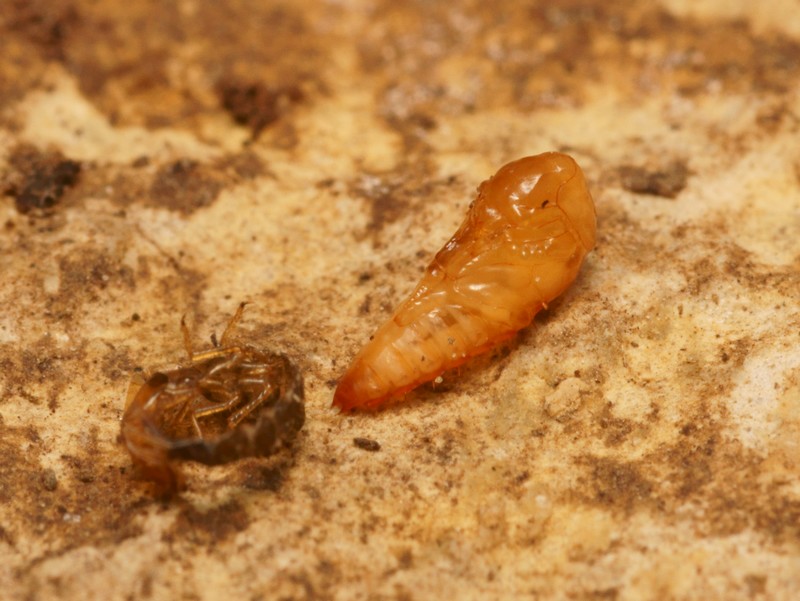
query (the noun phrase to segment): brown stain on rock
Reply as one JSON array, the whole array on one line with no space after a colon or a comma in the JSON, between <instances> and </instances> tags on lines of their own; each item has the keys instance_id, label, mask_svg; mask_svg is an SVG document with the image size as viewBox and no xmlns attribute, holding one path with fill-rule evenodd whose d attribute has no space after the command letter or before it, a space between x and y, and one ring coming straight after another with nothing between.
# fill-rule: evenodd
<instances>
[{"instance_id":1,"label":"brown stain on rock","mask_svg":"<svg viewBox=\"0 0 800 601\"><path fill-rule=\"evenodd\" d=\"M41 461L48 446L33 428L16 428L0 423L0 450L4 458L0 470L0 499L3 503L2 517L4 537L11 546L15 547L18 536L24 538L26 533L34 533L44 543L44 555L28 558L30 563L15 575L21 578L40 561L67 553L80 546L114 544L140 534L141 530L134 522L139 512L139 499L130 491L129 479L118 467L98 459L99 444L95 433L89 432L80 455L62 455L53 466L57 468L42 468Z\"/></svg>"},{"instance_id":2,"label":"brown stain on rock","mask_svg":"<svg viewBox=\"0 0 800 601\"><path fill-rule=\"evenodd\" d=\"M690 511L693 527L701 537L727 536L749 532L766 537L772 549L798 538L798 503L780 478L775 479L769 467L770 460L730 439L726 402L748 357L758 349L771 344L780 333L756 336L747 332L714 336L683 323L694 318L679 306L638 306L640 318L624 315L615 309L607 313L594 303L591 332L605 332L611 342L588 353L603 358L604 369L613 370L641 357L644 341L668 344L686 337L675 359L674 377L663 383L627 370L627 378L653 399L651 413L638 420L615 417L612 406L588 402L589 415L579 412L565 430L572 436L598 437L607 445L604 454L577 455L576 464L581 474L577 486L564 498L624 516L644 510L661 524L680 523ZM600 259L639 273L645 264L667 264L672 274L686 274L686 286L680 292L689 307L732 301L727 289L736 291L736 298L769 290L774 294L791 295L800 283L791 266L768 265L758 261L727 236L724 229L711 224L686 224L672 232L672 237L652 236L635 220L612 204L600 205L601 239L599 246ZM647 441L654 433L662 437L671 431L667 441L631 462L626 448L638 440ZM674 398L683 420L674 427L666 424L663 412L676 410L661 399ZM577 337L580 348L598 347L598 335L594 342L579 330L566 330L565 337ZM551 345L548 340L534 341L543 353L560 343L560 337ZM659 389L664 383L671 387L667 394ZM699 347L693 348L692 337L698 336ZM785 307L775 307L776 311L791 314ZM692 253L686 253L686 245L692 245Z\"/></svg>"},{"instance_id":3,"label":"brown stain on rock","mask_svg":"<svg viewBox=\"0 0 800 601\"><path fill-rule=\"evenodd\" d=\"M373 232L379 232L388 224L392 223L406 214L410 205L411 200L408 193L403 190L402 183L402 177L393 177L380 174L366 174L351 186L351 194L365 199L368 203L370 218L368 229Z\"/></svg>"},{"instance_id":4,"label":"brown stain on rock","mask_svg":"<svg viewBox=\"0 0 800 601\"><path fill-rule=\"evenodd\" d=\"M669 198L674 198L685 188L690 172L684 161L674 161L661 168L650 169L645 167L626 165L619 168L619 174L624 188L635 193L647 194Z\"/></svg>"},{"instance_id":5,"label":"brown stain on rock","mask_svg":"<svg viewBox=\"0 0 800 601\"><path fill-rule=\"evenodd\" d=\"M371 452L376 452L380 450L381 446L379 442L375 440L363 437L354 437L353 442L354 446L360 449Z\"/></svg>"},{"instance_id":6,"label":"brown stain on rock","mask_svg":"<svg viewBox=\"0 0 800 601\"><path fill-rule=\"evenodd\" d=\"M58 151L41 151L30 145L23 144L17 146L12 150L9 162L14 172L5 178L6 182L0 182L4 192L14 197L17 211L24 214L44 215L58 204L67 190L75 184L81 169L81 163L66 158Z\"/></svg>"},{"instance_id":7,"label":"brown stain on rock","mask_svg":"<svg viewBox=\"0 0 800 601\"><path fill-rule=\"evenodd\" d=\"M250 520L245 508L236 500L231 500L203 511L190 504L184 504L170 529L163 534L163 540L169 542L185 541L194 545L201 545L213 548L218 544L227 540L248 527Z\"/></svg>"},{"instance_id":8,"label":"brown stain on rock","mask_svg":"<svg viewBox=\"0 0 800 601\"><path fill-rule=\"evenodd\" d=\"M155 205L188 214L212 204L224 186L221 176L213 170L209 170L197 162L186 160L179 160L159 168L151 184L149 197Z\"/></svg>"},{"instance_id":9,"label":"brown stain on rock","mask_svg":"<svg viewBox=\"0 0 800 601\"><path fill-rule=\"evenodd\" d=\"M46 58L63 59L64 55L63 45L65 36L77 17L74 7L67 4L55 5L45 0L11 0L7 7L6 24L24 38L40 49Z\"/></svg>"},{"instance_id":10,"label":"brown stain on rock","mask_svg":"<svg viewBox=\"0 0 800 601\"><path fill-rule=\"evenodd\" d=\"M687 406L688 418L678 429L672 443L645 455L641 460L631 461L619 458L584 455L575 462L583 472L579 488L572 492L571 498L590 505L626 514L643 509L668 522L680 519L678 512L689 506L701 508L701 513L695 514L694 524L703 536L728 536L751 530L768 537L774 546L796 541L800 535L800 502L791 495L781 480L772 479L765 467L765 459L736 442L723 440L724 421L710 415L701 405Z\"/></svg>"},{"instance_id":11,"label":"brown stain on rock","mask_svg":"<svg viewBox=\"0 0 800 601\"><path fill-rule=\"evenodd\" d=\"M321 15L297 10L288 4L276 3L265 4L248 0L206 4L193 11L182 10L180 6L149 0L133 4L71 0L55 5L43 1L23 2L13 0L0 24L4 37L12 36L8 44L21 55L28 51L30 65L39 68L48 61L57 61L77 78L84 94L116 124L142 125L148 127L183 126L196 124L198 118L221 110L213 90L219 81L253 81L262 90L295 90L308 81L316 90L326 63L326 36L308 25ZM174 71L175 49L192 40L192 52L179 58L181 69ZM263 117L254 120L263 127ZM320 6L315 12L325 14Z\"/></svg>"},{"instance_id":12,"label":"brown stain on rock","mask_svg":"<svg viewBox=\"0 0 800 601\"><path fill-rule=\"evenodd\" d=\"M605 444L610 447L616 447L624 443L629 438L632 433L636 432L642 435L646 434L648 426L629 419L614 417L611 411L611 407L607 403L598 419L598 425Z\"/></svg>"},{"instance_id":13,"label":"brown stain on rock","mask_svg":"<svg viewBox=\"0 0 800 601\"><path fill-rule=\"evenodd\" d=\"M217 93L224 109L229 112L236 123L246 126L251 130L253 139L257 137L263 129L273 124L294 105L301 103L305 98L305 94L298 85L271 87L260 82L248 82L225 79L217 84Z\"/></svg>"},{"instance_id":14,"label":"brown stain on rock","mask_svg":"<svg viewBox=\"0 0 800 601\"><path fill-rule=\"evenodd\" d=\"M350 194L365 201L364 209L369 217L365 232L354 232L357 239L370 236L376 248L381 248L389 238L384 235L384 229L403 220L411 228L428 229L430 218L426 208L440 204L454 204L463 206L464 212L455 211L456 220L460 221L470 201L474 198L474 190L466 193L457 192L457 200L453 200L456 178L452 176L436 178L434 165L430 160L430 150L418 147L396 166L389 170L380 172L362 171L358 177L348 182ZM435 251L420 249L416 256L420 261L433 255Z\"/></svg>"},{"instance_id":15,"label":"brown stain on rock","mask_svg":"<svg viewBox=\"0 0 800 601\"><path fill-rule=\"evenodd\" d=\"M709 21L677 17L655 5L571 0L554 6L521 4L508 0L490 5L464 4L457 6L378 3L373 26L359 43L363 68L384 78L383 108L386 114L406 123L412 115L467 113L493 108L514 106L521 110L548 107L578 106L585 102L587 88L596 84L610 85L632 96L668 88L683 96L705 95L711 86L720 85L725 92L786 92L800 72L797 60L800 44L782 34L754 34L746 21L717 19ZM425 44L426 53L408 51L418 44Z\"/></svg>"},{"instance_id":16,"label":"brown stain on rock","mask_svg":"<svg viewBox=\"0 0 800 601\"><path fill-rule=\"evenodd\" d=\"M53 296L51 307L60 312L68 309L70 305L75 305L75 301L82 302L97 302L104 296L104 292L109 288L120 289L131 292L136 288L135 274L132 269L126 265L121 264L120 258L88 246L73 249L59 257L58 262L60 274L60 289L58 294Z\"/></svg>"},{"instance_id":17,"label":"brown stain on rock","mask_svg":"<svg viewBox=\"0 0 800 601\"><path fill-rule=\"evenodd\" d=\"M7 355L0 363L3 369L3 380L7 382L6 397L0 400L0 404L4 402L23 401L35 406L46 405L52 413L58 409L60 396L69 384L68 375L76 359L84 355L79 351L68 351L58 348L49 336L44 336L21 351L13 352L11 345L0 345L0 354Z\"/></svg>"},{"instance_id":18,"label":"brown stain on rock","mask_svg":"<svg viewBox=\"0 0 800 601\"><path fill-rule=\"evenodd\" d=\"M240 479L241 485L246 488L252 490L276 492L280 489L284 479L284 471L287 466L281 465L265 464L260 461L252 464L245 463L240 469L241 474Z\"/></svg>"},{"instance_id":19,"label":"brown stain on rock","mask_svg":"<svg viewBox=\"0 0 800 601\"><path fill-rule=\"evenodd\" d=\"M213 160L203 161L180 159L158 162L147 156L141 156L129 165L109 164L92 164L84 167L81 174L80 185L81 198L106 198L124 211L135 205L142 204L176 212L186 216L213 204L223 190L262 177L272 175L264 161L250 149L244 148L233 152L223 154ZM122 211L119 215L123 220L127 215Z\"/></svg>"},{"instance_id":20,"label":"brown stain on rock","mask_svg":"<svg viewBox=\"0 0 800 601\"><path fill-rule=\"evenodd\" d=\"M589 477L586 488L590 495L589 499L594 503L602 507L621 510L628 514L638 508L656 506L656 498L654 494L654 485L643 473L643 466L636 462L627 462L604 458L586 456L579 459L578 463L587 466Z\"/></svg>"},{"instance_id":21,"label":"brown stain on rock","mask_svg":"<svg viewBox=\"0 0 800 601\"><path fill-rule=\"evenodd\" d=\"M0 13L0 56L6 58L0 67L0 107L7 107L20 99L32 89L38 87L50 61L63 59L64 39L77 15L71 5L67 3L54 4L45 0L8 0ZM4 113L0 118L0 122L9 123L12 127L17 125L15 119Z\"/></svg>"}]
</instances>

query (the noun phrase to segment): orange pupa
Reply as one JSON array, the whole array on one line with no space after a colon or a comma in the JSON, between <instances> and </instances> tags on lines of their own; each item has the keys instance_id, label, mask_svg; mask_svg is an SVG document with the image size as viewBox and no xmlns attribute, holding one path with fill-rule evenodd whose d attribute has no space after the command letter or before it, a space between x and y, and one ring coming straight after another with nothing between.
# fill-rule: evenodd
<instances>
[{"instance_id":1,"label":"orange pupa","mask_svg":"<svg viewBox=\"0 0 800 601\"><path fill-rule=\"evenodd\" d=\"M595 246L596 211L582 171L572 157L554 151L510 162L481 184L462 225L433 259L416 288L356 356L335 390L333 405L343 410L376 409L509 338L530 324L534 316L573 282L585 257Z\"/></svg>"}]
</instances>

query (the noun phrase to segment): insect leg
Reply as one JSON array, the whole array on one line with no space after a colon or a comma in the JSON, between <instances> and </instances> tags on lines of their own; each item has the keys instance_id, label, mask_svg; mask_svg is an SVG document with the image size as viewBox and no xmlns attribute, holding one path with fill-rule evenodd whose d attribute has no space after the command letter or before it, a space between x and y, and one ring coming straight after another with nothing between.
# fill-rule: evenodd
<instances>
[{"instance_id":1,"label":"insect leg","mask_svg":"<svg viewBox=\"0 0 800 601\"><path fill-rule=\"evenodd\" d=\"M236 312L224 330L220 340L220 346L224 348L228 337L234 328L241 318L245 308L248 303L246 302L241 302Z\"/></svg>"},{"instance_id":2,"label":"insect leg","mask_svg":"<svg viewBox=\"0 0 800 601\"><path fill-rule=\"evenodd\" d=\"M241 347L228 347L224 348L214 349L196 354L193 359L193 363L202 363L214 358L221 357L228 355L233 355L230 360L222 363L213 367L209 373L214 373L220 370L228 367L240 360L238 357L242 351Z\"/></svg>"},{"instance_id":3,"label":"insect leg","mask_svg":"<svg viewBox=\"0 0 800 601\"><path fill-rule=\"evenodd\" d=\"M190 363L193 359L193 352L190 334L188 327L186 323L185 313L181 318L181 330L183 338L184 346L188 356Z\"/></svg>"},{"instance_id":4,"label":"insect leg","mask_svg":"<svg viewBox=\"0 0 800 601\"><path fill-rule=\"evenodd\" d=\"M230 411L240 403L242 399L241 391L238 391L227 400L217 404L195 409L192 413L192 418L195 426L199 431L198 417L200 419L226 411Z\"/></svg>"},{"instance_id":5,"label":"insect leg","mask_svg":"<svg viewBox=\"0 0 800 601\"><path fill-rule=\"evenodd\" d=\"M259 395L244 406L240 408L235 412L228 416L228 422L229 428L234 428L250 414L268 399L274 390L273 384L267 384L263 390Z\"/></svg>"}]
</instances>

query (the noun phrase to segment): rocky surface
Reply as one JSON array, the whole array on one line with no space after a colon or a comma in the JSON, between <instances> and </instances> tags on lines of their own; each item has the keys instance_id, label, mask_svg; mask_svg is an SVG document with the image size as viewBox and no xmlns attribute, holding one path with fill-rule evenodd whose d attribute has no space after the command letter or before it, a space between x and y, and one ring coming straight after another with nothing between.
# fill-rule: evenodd
<instances>
[{"instance_id":1,"label":"rocky surface","mask_svg":"<svg viewBox=\"0 0 800 601\"><path fill-rule=\"evenodd\" d=\"M722 1L406 2L350 0L324 2L4 0L0 28L0 584L8 599L44 599L792 599L800 583L800 2L780 0L764 6ZM569 152L586 172L598 210L598 245L570 290L512 342L381 413L343 416L329 409L335 382L361 344L414 285L425 265L461 220L478 184L508 160L549 150ZM251 301L237 334L243 342L290 355L305 373L307 421L292 450L277 458L186 469L189 491L170 501L156 499L117 439L131 375L158 365L185 360L179 322L187 314L197 348L207 348L243 300Z\"/></svg>"}]
</instances>

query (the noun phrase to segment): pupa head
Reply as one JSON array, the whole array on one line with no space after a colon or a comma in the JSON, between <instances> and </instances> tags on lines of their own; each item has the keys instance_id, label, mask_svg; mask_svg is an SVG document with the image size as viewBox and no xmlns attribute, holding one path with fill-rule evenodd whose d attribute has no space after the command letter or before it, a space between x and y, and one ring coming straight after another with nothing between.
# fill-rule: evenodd
<instances>
[{"instance_id":1,"label":"pupa head","mask_svg":"<svg viewBox=\"0 0 800 601\"><path fill-rule=\"evenodd\" d=\"M569 156L555 151L538 155L526 157L507 164L488 180L481 184L475 208L480 212L497 219L520 224L547 219L547 213L556 210L562 211L576 231L587 252L595 246L596 215L594 205L582 171L575 161Z\"/></svg>"}]
</instances>

